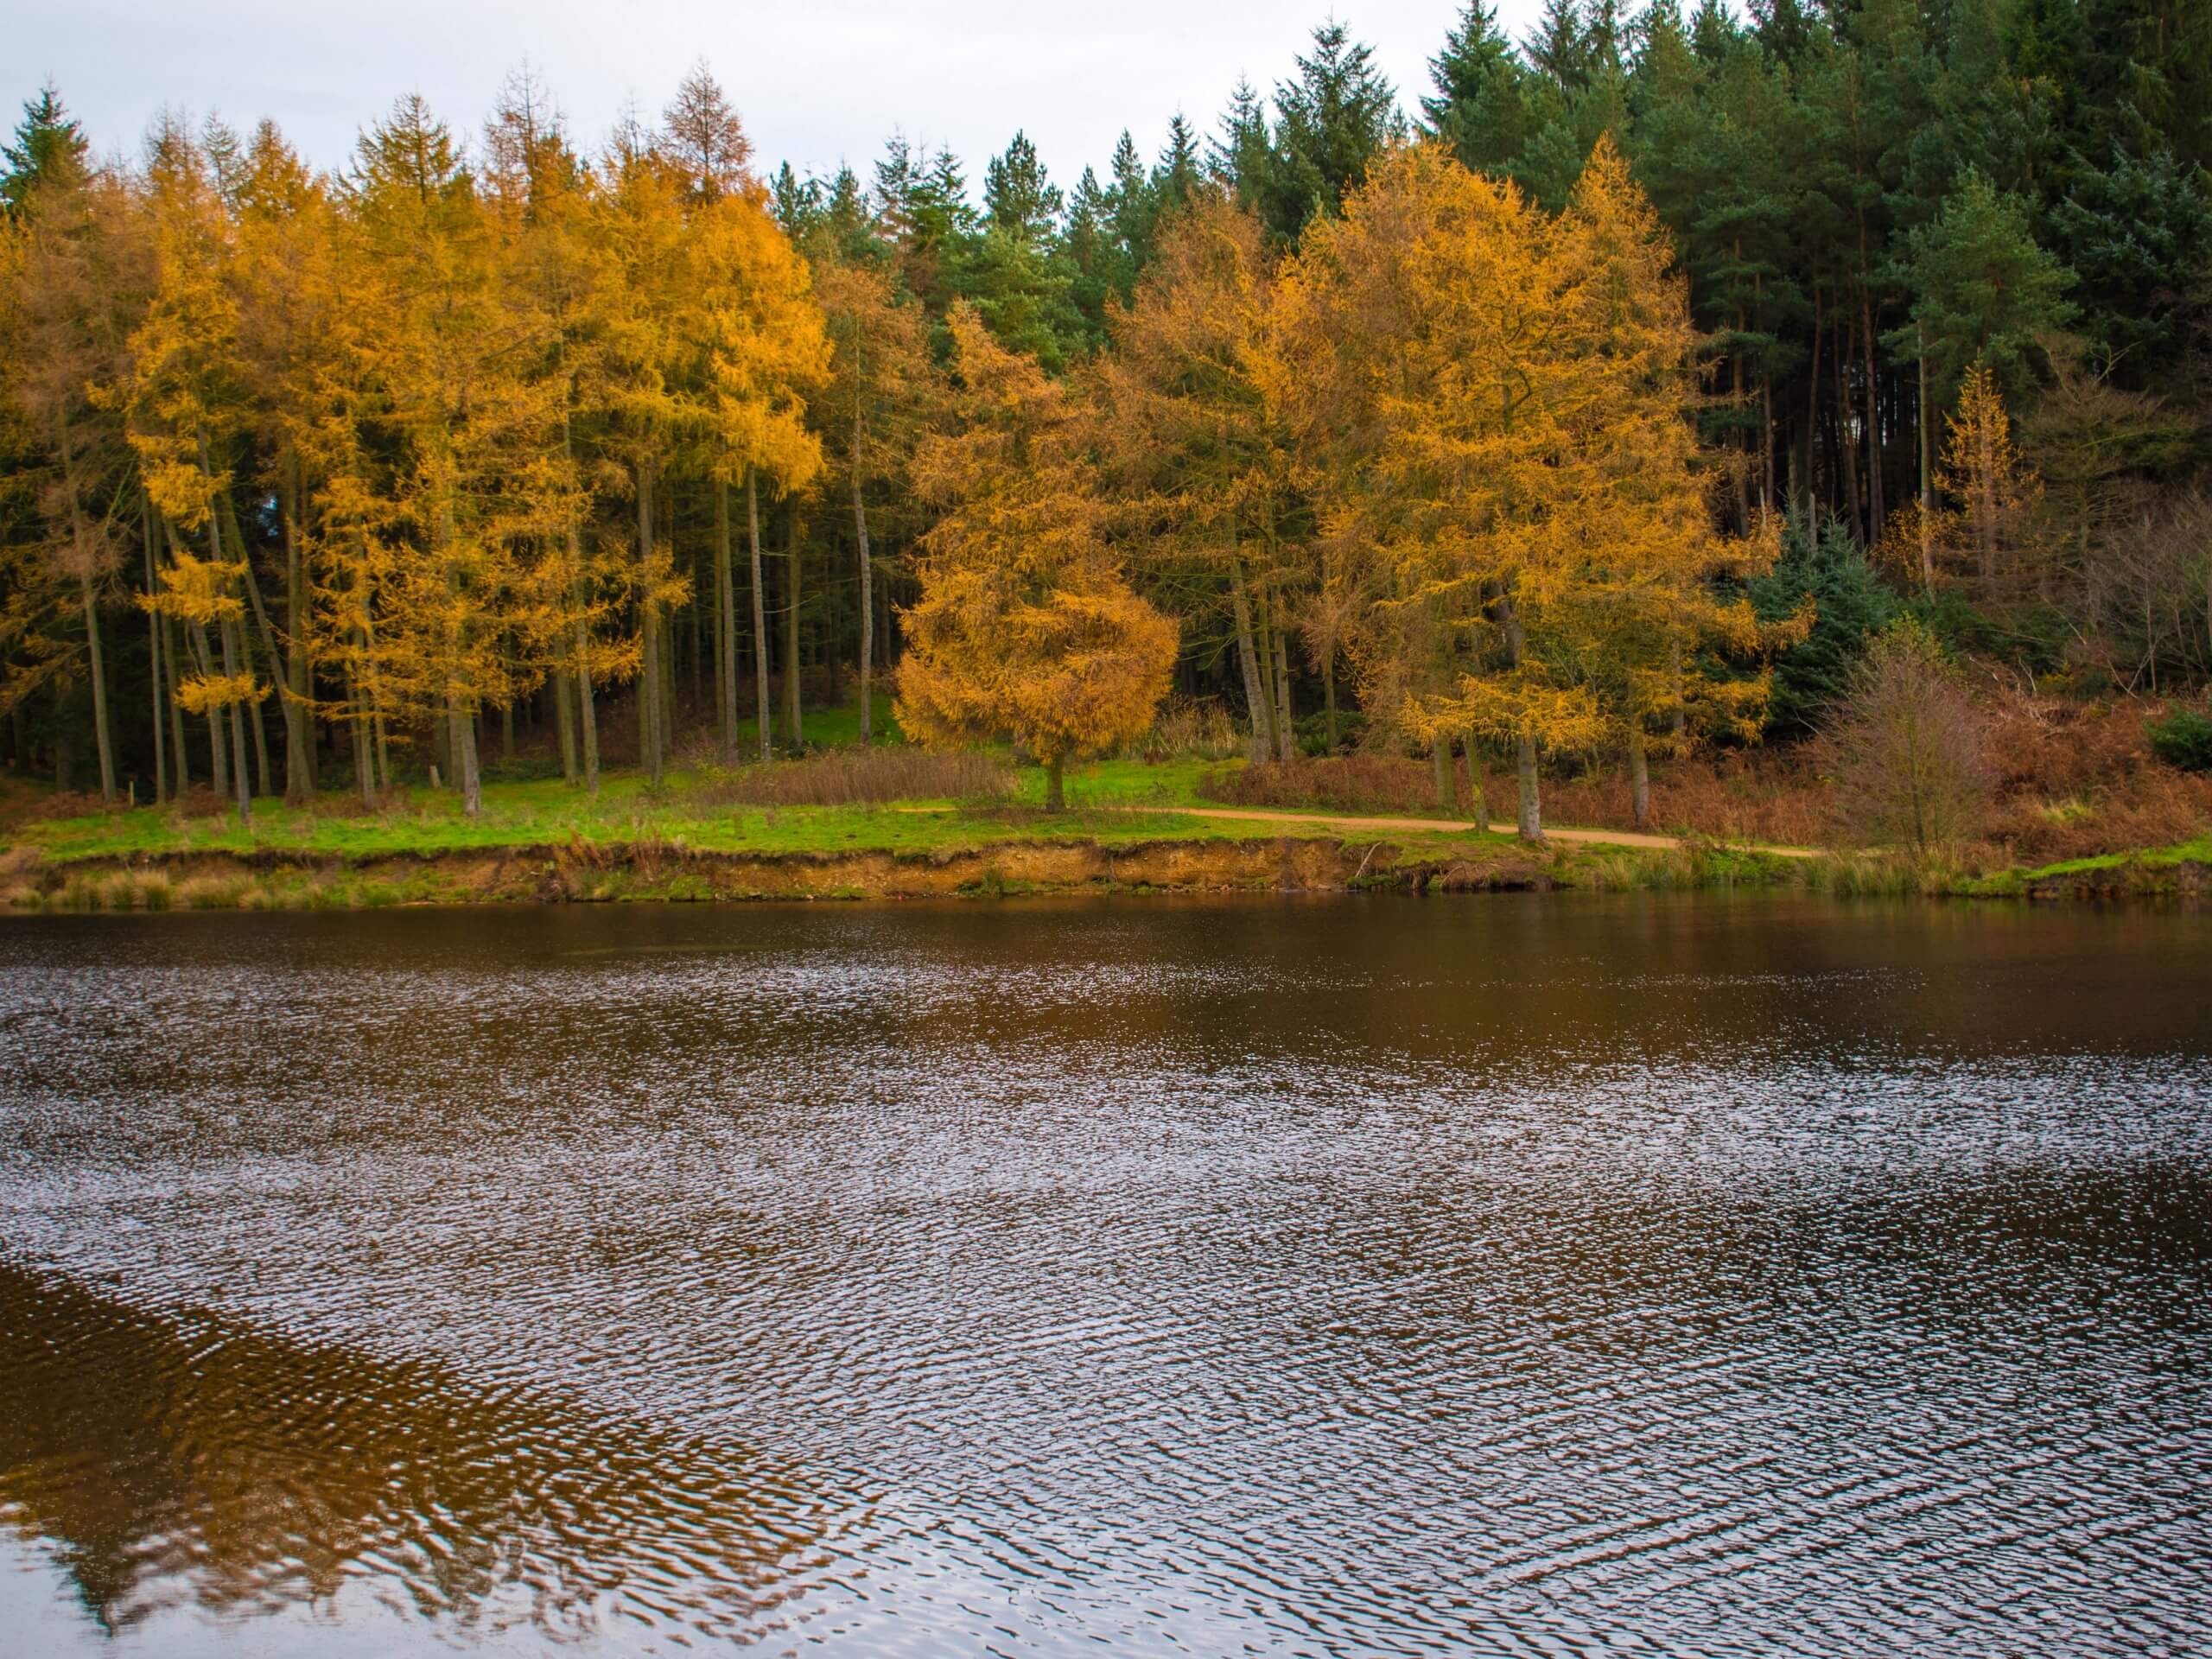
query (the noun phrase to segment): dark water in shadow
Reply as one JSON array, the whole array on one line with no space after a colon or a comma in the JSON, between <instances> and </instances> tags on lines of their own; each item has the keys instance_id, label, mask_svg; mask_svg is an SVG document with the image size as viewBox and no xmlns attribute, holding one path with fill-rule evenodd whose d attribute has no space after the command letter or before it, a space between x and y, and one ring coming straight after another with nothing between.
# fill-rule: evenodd
<instances>
[{"instance_id":1,"label":"dark water in shadow","mask_svg":"<svg viewBox=\"0 0 2212 1659\"><path fill-rule=\"evenodd\" d=\"M2200 914L1835 906L1787 899L1482 898L16 919L0 926L0 1652L21 1653L702 1652L746 1642L767 1653L1819 1654L2203 1652L2212 1625L2212 924Z\"/></svg>"}]
</instances>

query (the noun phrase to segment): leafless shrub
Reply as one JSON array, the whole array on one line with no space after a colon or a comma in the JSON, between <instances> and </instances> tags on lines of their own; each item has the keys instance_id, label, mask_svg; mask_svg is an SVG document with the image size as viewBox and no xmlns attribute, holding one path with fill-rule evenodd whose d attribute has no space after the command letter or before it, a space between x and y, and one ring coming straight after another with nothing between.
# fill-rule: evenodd
<instances>
[{"instance_id":1,"label":"leafless shrub","mask_svg":"<svg viewBox=\"0 0 2212 1659\"><path fill-rule=\"evenodd\" d=\"M1974 838L1986 817L1990 791L1983 719L1938 643L1919 623L1906 617L1876 638L1856 671L1842 709L1819 741L1827 770L1834 779L1836 820L1858 845L1902 845L1918 859Z\"/></svg>"}]
</instances>

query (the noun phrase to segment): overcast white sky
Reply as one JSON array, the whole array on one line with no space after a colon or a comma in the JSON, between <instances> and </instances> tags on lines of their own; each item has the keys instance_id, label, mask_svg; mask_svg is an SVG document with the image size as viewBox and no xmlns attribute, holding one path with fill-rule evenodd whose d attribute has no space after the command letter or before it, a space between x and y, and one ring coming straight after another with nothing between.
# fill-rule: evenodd
<instances>
[{"instance_id":1,"label":"overcast white sky","mask_svg":"<svg viewBox=\"0 0 2212 1659\"><path fill-rule=\"evenodd\" d=\"M200 116L216 110L238 128L270 115L314 165L341 166L359 130L402 92L420 91L457 131L474 138L506 73L526 59L551 86L580 143L593 149L627 103L654 118L690 64L705 59L738 105L762 161L827 174L849 159L863 177L892 130L960 155L979 194L982 161L1024 128L1059 183L1071 185L1086 162L1103 170L1117 133L1127 126L1150 158L1178 109L1209 134L1240 73L1265 92L1287 73L1331 0L350 0L341 6L321 0L68 0L11 8L0 86L9 129L18 106L50 75L102 153L135 153L149 118L166 103ZM1461 0L1338 0L1338 14L1376 53L1409 111L1429 86L1427 63L1460 12ZM1502 0L1503 20L1517 38L1534 24L1540 0Z\"/></svg>"}]
</instances>

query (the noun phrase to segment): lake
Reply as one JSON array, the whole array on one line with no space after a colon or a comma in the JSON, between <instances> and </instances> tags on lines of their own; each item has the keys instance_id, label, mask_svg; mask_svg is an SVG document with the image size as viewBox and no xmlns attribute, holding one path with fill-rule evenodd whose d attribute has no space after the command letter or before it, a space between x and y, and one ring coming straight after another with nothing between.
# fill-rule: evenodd
<instances>
[{"instance_id":1,"label":"lake","mask_svg":"<svg viewBox=\"0 0 2212 1659\"><path fill-rule=\"evenodd\" d=\"M2203 912L1845 904L1794 897L1503 895L7 918L0 924L0 1650L16 1654L701 1653L1113 1655L2133 1653L2202 1651L2212 1618L2212 921Z\"/></svg>"}]
</instances>

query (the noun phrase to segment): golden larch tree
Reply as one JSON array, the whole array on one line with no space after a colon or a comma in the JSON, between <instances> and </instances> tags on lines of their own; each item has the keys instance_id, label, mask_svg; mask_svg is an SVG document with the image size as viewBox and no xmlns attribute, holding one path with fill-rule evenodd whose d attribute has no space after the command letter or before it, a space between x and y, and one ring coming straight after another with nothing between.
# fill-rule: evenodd
<instances>
[{"instance_id":1,"label":"golden larch tree","mask_svg":"<svg viewBox=\"0 0 2212 1659\"><path fill-rule=\"evenodd\" d=\"M1031 359L1011 353L993 339L972 309L961 305L951 313L957 429L925 442L917 460L917 487L944 515L922 540L919 600L902 613L909 647L897 675L899 722L925 742L954 743L1008 736L1045 765L1047 810L1064 809L1063 766L1069 758L1103 751L1145 732L1167 689L1178 643L1176 626L1130 589L1105 531L1111 511L1096 479L1084 410Z\"/></svg>"}]
</instances>

